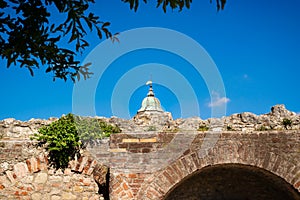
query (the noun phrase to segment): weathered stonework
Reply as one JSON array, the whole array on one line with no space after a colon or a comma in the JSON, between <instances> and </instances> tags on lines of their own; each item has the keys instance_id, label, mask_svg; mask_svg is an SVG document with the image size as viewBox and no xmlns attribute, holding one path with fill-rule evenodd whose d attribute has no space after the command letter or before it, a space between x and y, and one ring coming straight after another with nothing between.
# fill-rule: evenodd
<instances>
[{"instance_id":1,"label":"weathered stonework","mask_svg":"<svg viewBox=\"0 0 300 200\"><path fill-rule=\"evenodd\" d=\"M101 199L108 194L108 185L110 200L153 200L177 198L181 191L179 186L183 184L185 180L192 178L208 167L222 167L226 164L260 172L264 170L269 173L271 177L277 177L289 186L294 199L300 199L300 116L285 109L283 105L279 105L272 108L270 113L258 116L251 113L244 113L232 115L221 119L213 119L201 120L199 117L173 120L170 115L166 114L154 116L154 120L145 116L139 116L131 120L126 120L113 117L109 119L101 118L107 122L118 125L123 131L119 134L113 134L110 138L99 141L96 146L89 146L81 158L70 162L68 167L64 172L52 169L47 160L47 154L43 148L35 148L35 142L28 139L40 127L57 119L43 120L31 120L26 122L10 119L0 121L0 132L2 136L0 140L0 199ZM286 128L282 123L283 119L289 119L292 123ZM184 198L189 199L197 198L187 194ZM208 131L202 130L198 127L207 127ZM221 126L221 130L212 128ZM207 175L207 180L213 179ZM212 190L217 188L207 187ZM257 182L253 179L251 183Z\"/></svg>"},{"instance_id":2,"label":"weathered stonework","mask_svg":"<svg viewBox=\"0 0 300 200\"><path fill-rule=\"evenodd\" d=\"M52 122L57 120L57 118L49 118L48 120L36 119L32 119L28 121L25 121L25 122L17 120L13 118L9 118L1 121L0 122L0 135L2 139L7 139L5 138L14 139L29 139L29 135L30 136L37 132L40 127L52 123Z\"/></svg>"},{"instance_id":3,"label":"weathered stonework","mask_svg":"<svg viewBox=\"0 0 300 200\"><path fill-rule=\"evenodd\" d=\"M99 192L98 185L106 184L106 180L104 180L98 175L104 176L100 172L105 172L104 178L107 172L107 168L98 164L97 161L90 159L92 158L83 157L76 161L70 161L70 167L64 170L64 171L52 169L48 164L47 156L41 154L37 157L32 157L26 160L26 162L21 162L13 165L13 169L6 170L0 174L0 199L30 199L34 200L49 199L49 200L56 199L73 199L75 200L80 199L95 200L104 199L102 195Z\"/></svg>"},{"instance_id":4,"label":"weathered stonework","mask_svg":"<svg viewBox=\"0 0 300 200\"><path fill-rule=\"evenodd\" d=\"M164 138L159 135L163 133L156 133L157 142L150 143L143 143L134 138L130 135L119 134L113 141L112 148L123 147L122 142L127 145L125 149L128 153L124 157L124 152L119 155L120 160L114 159L110 169L111 177L110 184L112 200L116 199L164 199L168 192L183 180L204 167L232 163L255 167L266 170L277 176L282 178L294 188L300 191L300 180L299 176L300 172L300 131L256 131L245 133L237 131L227 131L220 134L216 143L205 152L201 150L208 132L198 132L194 134L194 138L188 146L179 156L169 160L165 165L161 165L159 159L164 159L163 148L162 144L172 143L178 133L164 133ZM150 148L149 153L145 153L141 155L142 162L147 162L152 168L157 170L152 171L145 168L140 171L139 170L143 163L136 162L137 157L133 156L128 152L135 151L136 145L142 148ZM161 157L152 157L151 163L147 158L155 151L161 153ZM175 143L174 152L184 146L180 140ZM98 159L106 160L102 153ZM175 154L168 154L170 158ZM155 163L152 159L158 159ZM131 138L125 141L124 138ZM128 145L128 141L133 142ZM122 164L123 168L118 168ZM160 165L158 169L156 164ZM120 162L119 165L115 162ZM133 195L133 198L128 197ZM299 193L297 197L300 198ZM153 137L154 135L148 135ZM113 157L113 155L108 156Z\"/></svg>"},{"instance_id":5,"label":"weathered stonework","mask_svg":"<svg viewBox=\"0 0 300 200\"><path fill-rule=\"evenodd\" d=\"M190 199L196 199L215 200L222 195L222 199L249 199L262 200L266 199L279 200L292 200L297 199L297 193L282 179L274 175L263 169L251 166L238 164L219 164L205 167L198 171L193 173L192 176L186 178L182 183L177 185L174 189L170 191L165 200Z\"/></svg>"},{"instance_id":6,"label":"weathered stonework","mask_svg":"<svg viewBox=\"0 0 300 200\"><path fill-rule=\"evenodd\" d=\"M286 129L283 124L283 119L287 119L291 120L291 124L287 128L290 130L296 130L300 129L300 116L293 112L287 110L284 105L276 105L271 108L271 112L266 114L260 115L259 116L252 113L246 112L225 117L218 119L209 119L203 120L198 117L194 117L185 119L179 119L173 120L171 113L167 112L145 112L139 113L132 119L128 120L115 117L110 118L96 117L112 124L119 126L123 132L128 132L130 133L135 132L166 131L172 132L181 131L194 131L199 129L199 126L205 126L209 128L214 125L215 121L218 121L223 131L229 130L236 131L241 131L245 132L249 131L268 130L282 130ZM24 122L11 118L0 121L0 137L3 140L7 139L12 140L20 140L27 139L32 135L37 132L40 127L49 124L58 118L51 118L47 120L33 119ZM4 144L0 143L0 147Z\"/></svg>"}]
</instances>

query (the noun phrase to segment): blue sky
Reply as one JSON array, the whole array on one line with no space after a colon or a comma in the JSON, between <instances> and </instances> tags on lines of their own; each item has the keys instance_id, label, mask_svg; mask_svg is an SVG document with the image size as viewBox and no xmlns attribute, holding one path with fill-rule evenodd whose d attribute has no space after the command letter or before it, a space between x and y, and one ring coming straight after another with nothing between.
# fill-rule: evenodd
<instances>
[{"instance_id":1,"label":"blue sky","mask_svg":"<svg viewBox=\"0 0 300 200\"><path fill-rule=\"evenodd\" d=\"M268 113L272 105L285 104L288 109L296 112L300 112L299 76L300 72L300 14L299 10L300 4L299 0L279 1L232 1L228 0L224 11L216 12L215 4L210 4L209 0L193 1L190 9L185 9L181 12L169 10L166 15L160 8L155 9L155 2L146 4L142 3L137 12L130 10L128 5L117 0L111 1L98 0L91 10L99 15L103 21L111 21L111 32L120 32L120 44L113 44L115 49L126 43L126 34L130 31L145 27L151 27L164 28L175 33L180 33L201 45L213 61L222 79L226 94L211 89L203 74L199 74L191 62L185 57L172 52L153 48L144 48L119 55L110 63L106 66L95 88L92 105L95 114L107 117L114 115L125 118L132 117L139 108L142 100L146 95L148 88L145 84L151 76L154 83L154 92L161 102L164 109L173 113L174 118L187 117L197 115L204 119L212 116L211 110L218 107L226 108L226 115L243 112L252 112L257 114ZM92 104L86 104L83 100L88 94L81 95L82 104L78 105L78 99L74 101L74 86L72 82L57 81L53 83L51 75L44 73L45 68L35 71L35 76L31 77L28 71L17 66L6 69L4 61L0 61L1 84L0 113L0 119L11 117L22 120L27 120L31 118L47 118L53 116L57 117L70 112L89 115L94 113L85 112ZM94 70L101 65L111 51L101 51L95 50L103 45L104 40L98 40L93 32L88 38L91 45L80 58L83 62L92 59ZM174 38L174 46L178 47L186 45L186 41ZM147 33L135 38L147 41ZM187 49L185 53L190 54L195 53L196 49ZM74 110L74 102L80 108L79 111ZM209 81L214 82L215 76L210 76ZM157 38L164 42L167 38Z\"/></svg>"}]
</instances>

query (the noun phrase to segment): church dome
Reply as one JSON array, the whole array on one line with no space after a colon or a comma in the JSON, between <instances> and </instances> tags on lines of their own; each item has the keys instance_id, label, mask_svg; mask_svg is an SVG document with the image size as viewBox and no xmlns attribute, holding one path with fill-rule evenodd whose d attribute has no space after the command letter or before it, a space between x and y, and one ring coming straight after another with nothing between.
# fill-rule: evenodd
<instances>
[{"instance_id":1,"label":"church dome","mask_svg":"<svg viewBox=\"0 0 300 200\"><path fill-rule=\"evenodd\" d=\"M156 111L163 112L159 99L154 96L154 94L152 86L152 81L148 81L146 84L150 86L149 91L146 98L143 99L141 108L138 111L138 113L146 111Z\"/></svg>"}]
</instances>

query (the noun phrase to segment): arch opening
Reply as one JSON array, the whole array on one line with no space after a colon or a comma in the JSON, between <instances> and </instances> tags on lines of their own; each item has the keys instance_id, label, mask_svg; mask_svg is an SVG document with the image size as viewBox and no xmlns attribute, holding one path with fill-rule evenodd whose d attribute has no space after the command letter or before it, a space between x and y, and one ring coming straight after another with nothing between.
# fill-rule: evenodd
<instances>
[{"instance_id":1,"label":"arch opening","mask_svg":"<svg viewBox=\"0 0 300 200\"><path fill-rule=\"evenodd\" d=\"M275 200L300 200L300 193L296 190L287 182L282 178L264 169L252 166L239 164L217 164L219 165L208 166L197 171L185 178L172 188L165 196L164 200L176 200L180 199L191 200L249 200L253 199L260 200L270 199Z\"/></svg>"}]
</instances>

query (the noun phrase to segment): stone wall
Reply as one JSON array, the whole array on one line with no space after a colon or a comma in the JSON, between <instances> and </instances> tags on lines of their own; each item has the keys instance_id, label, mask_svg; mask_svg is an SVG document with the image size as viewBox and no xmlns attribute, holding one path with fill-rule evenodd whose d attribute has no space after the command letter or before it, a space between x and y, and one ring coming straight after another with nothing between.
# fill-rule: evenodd
<instances>
[{"instance_id":1,"label":"stone wall","mask_svg":"<svg viewBox=\"0 0 300 200\"><path fill-rule=\"evenodd\" d=\"M34 119L24 122L10 118L0 121L0 199L22 199L27 200L31 199L36 200L42 199L46 200L69 199L86 199L95 200L104 199L103 197L108 191L106 180L106 176L109 169L101 165L91 157L86 156L74 161L70 162L69 167L63 171L54 169L49 165L45 149L36 146L36 141L30 140L30 136L37 132L40 127L47 125L58 119L52 118L46 120Z\"/></svg>"},{"instance_id":2,"label":"stone wall","mask_svg":"<svg viewBox=\"0 0 300 200\"><path fill-rule=\"evenodd\" d=\"M4 170L0 175L0 199L9 199L13 200L18 199L31 200L42 200L40 199L49 200L70 199L95 200L104 199L99 188L107 183L105 179L107 171L107 168L99 164L91 158L83 157L79 160L70 162L70 167L64 170L65 171L52 169L48 164L47 156L41 154L37 157L31 157L24 162L20 162L13 165L13 169Z\"/></svg>"},{"instance_id":3,"label":"stone wall","mask_svg":"<svg viewBox=\"0 0 300 200\"><path fill-rule=\"evenodd\" d=\"M103 199L103 196L108 196L108 186L111 200L144 199L163 199L165 195L184 179L203 167L225 163L236 163L254 166L269 171L282 178L300 192L300 140L299 133L300 116L285 109L284 105L277 105L272 108L270 113L258 116L251 113L236 114L220 119L212 119L202 120L198 117L173 120L169 114L157 115L150 123L145 112L142 117L136 116L132 121L113 117L100 119L119 126L122 130L122 134L113 134L110 139L104 139L94 146L88 146L88 151L83 152L83 158L70 162L69 168L63 172L54 170L49 166L45 150L35 146L35 142L28 139L42 126L49 124L58 119L54 118L46 120L34 119L24 122L13 119L7 119L0 121L0 199ZM211 134L212 125L220 128L218 134ZM288 119L292 122L287 128L283 124L283 119ZM104 165L109 166L109 171Z\"/></svg>"},{"instance_id":4,"label":"stone wall","mask_svg":"<svg viewBox=\"0 0 300 200\"><path fill-rule=\"evenodd\" d=\"M57 120L57 118L41 119L32 119L28 121L23 121L17 120L13 118L6 118L8 119L1 120L0 123L0 136L4 139L16 139L14 140L21 139L29 139L29 136L34 135L32 134L37 133L38 129L42 126L47 125Z\"/></svg>"},{"instance_id":5,"label":"stone wall","mask_svg":"<svg viewBox=\"0 0 300 200\"><path fill-rule=\"evenodd\" d=\"M237 163L259 167L273 173L282 178L300 192L300 166L299 159L300 139L298 130L281 131L256 131L244 133L239 131L222 132L209 136L210 132L197 131L193 132L179 132L175 133L165 132L125 133L112 135L111 140L104 140L96 147L89 147L90 151L84 153L85 157L70 163L70 167L63 172L54 170L48 166L45 154L41 153L36 157L30 157L21 162L6 162L3 166L0 176L0 182L1 198L12 199L99 199L103 196L98 192L102 187L102 194L104 194L102 185L107 185L106 178L107 167L96 167L97 163L106 164L110 167L110 175L109 184L111 200L148 199L164 199L165 195L177 184L200 169L212 165L227 163ZM203 151L204 140L208 137L210 142L217 138L216 143Z\"/></svg>"},{"instance_id":6,"label":"stone wall","mask_svg":"<svg viewBox=\"0 0 300 200\"><path fill-rule=\"evenodd\" d=\"M128 120L115 117L110 118L96 117L95 118L101 119L111 124L119 126L123 133L129 132L130 133L136 132L141 133L141 132L162 131L174 132L183 131L192 131L199 130L199 127L204 127L211 128L215 123L217 121L223 131L241 131L245 132L250 131L273 130L283 130L287 129L292 130L300 130L300 115L286 109L284 105L277 105L272 107L270 113L259 115L247 112L235 114L217 119L206 119L204 120L198 117L194 117L185 119L179 119L173 120L171 114L167 112L146 113L146 112L138 114L132 119ZM38 119L33 119L24 122L11 118L0 120L0 138L14 140L27 139L32 135L37 132L40 127L49 124L58 118L51 118L46 120ZM284 119L290 120L291 124L286 127L282 124Z\"/></svg>"}]
</instances>

